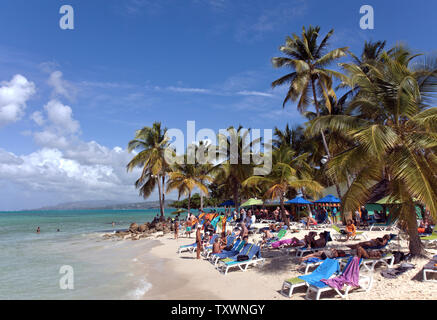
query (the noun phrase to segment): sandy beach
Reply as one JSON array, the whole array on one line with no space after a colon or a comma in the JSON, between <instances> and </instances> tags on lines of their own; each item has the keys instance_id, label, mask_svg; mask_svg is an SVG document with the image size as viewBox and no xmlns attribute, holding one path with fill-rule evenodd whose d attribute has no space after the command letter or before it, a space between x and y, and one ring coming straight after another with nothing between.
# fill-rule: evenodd
<instances>
[{"instance_id":1,"label":"sandy beach","mask_svg":"<svg viewBox=\"0 0 437 320\"><path fill-rule=\"evenodd\" d=\"M291 298L283 296L280 292L283 280L302 275L296 256L278 250L264 250L262 255L265 259L265 264L252 267L245 273L239 270L232 271L225 275L217 271L209 261L204 259L197 260L194 254L186 252L180 254L176 253L179 246L195 242L193 238L185 238L173 239L173 234L167 234L156 238L161 243L152 248L150 254L162 262L147 271L147 278L151 281L153 286L142 298L147 299L168 299L197 300L221 299L280 300L301 300L305 298L306 288L298 288ZM395 300L402 299L433 300L437 299L437 283L427 282L422 282L422 268L430 259L416 259L410 262L416 267L395 279L387 279L381 276L380 271L387 267L380 263L374 272L374 282L371 290L367 293L357 288L349 293L349 300ZM390 245L389 249L408 252L407 241L403 240L394 240ZM310 231L301 229L298 233L287 233L286 238L296 237L301 238ZM341 299L337 294L327 292L322 295L322 299ZM370 238L379 237L389 232L372 231L367 233ZM344 242L332 241L328 247L344 248ZM256 242L260 239L260 235L256 234L250 237L250 242ZM428 257L437 254L437 249L427 249ZM362 237L346 244L351 244L363 241Z\"/></svg>"}]
</instances>

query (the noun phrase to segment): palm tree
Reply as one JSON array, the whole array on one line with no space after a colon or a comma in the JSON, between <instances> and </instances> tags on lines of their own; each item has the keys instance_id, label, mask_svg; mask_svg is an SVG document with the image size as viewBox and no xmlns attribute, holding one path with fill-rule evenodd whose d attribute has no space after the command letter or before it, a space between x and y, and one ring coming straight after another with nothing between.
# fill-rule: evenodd
<instances>
[{"instance_id":1,"label":"palm tree","mask_svg":"<svg viewBox=\"0 0 437 320\"><path fill-rule=\"evenodd\" d=\"M173 190L177 190L179 199L183 195L188 195L188 212L190 212L191 206L191 197L193 189L197 187L204 195L208 195L208 190L206 182L212 182L213 179L208 175L203 172L202 168L197 166L194 164L189 164L185 160L185 164L174 164L171 169L173 170L169 173L169 179L167 183L167 193Z\"/></svg>"},{"instance_id":2,"label":"palm tree","mask_svg":"<svg viewBox=\"0 0 437 320\"><path fill-rule=\"evenodd\" d=\"M165 203L164 188L168 164L165 159L165 151L168 146L169 139L165 136L167 130L166 128L162 129L160 122L155 122L152 127L145 127L135 132L135 139L130 141L128 145L128 151L140 150L127 165L127 170L130 171L137 167L143 168L140 178L135 182L135 186L139 191L140 195L146 198L150 196L157 185L158 188L161 218L164 218L164 207Z\"/></svg>"},{"instance_id":3,"label":"palm tree","mask_svg":"<svg viewBox=\"0 0 437 320\"><path fill-rule=\"evenodd\" d=\"M296 155L296 152L286 145L282 145L278 148L275 148L272 154L272 170L270 174L266 176L254 176L250 177L243 182L243 186L252 187L261 187L266 188L265 197L273 200L279 198L281 209L282 219L289 225L288 219L286 218L284 205L285 195L290 191L304 190L306 194L313 196L319 195L323 187L316 181L312 177L312 168L305 162L309 154Z\"/></svg>"},{"instance_id":4,"label":"palm tree","mask_svg":"<svg viewBox=\"0 0 437 320\"><path fill-rule=\"evenodd\" d=\"M219 147L218 145L219 159L219 164L214 167L213 172L215 176L215 182L219 185L226 185L232 192L235 208L238 209L239 205L242 182L253 174L254 163L249 160L253 154L251 149L256 146L261 142L260 138L248 142L249 134L249 130L243 130L242 126L240 126L236 129L232 126L227 129L228 136L221 134L218 135Z\"/></svg>"},{"instance_id":5,"label":"palm tree","mask_svg":"<svg viewBox=\"0 0 437 320\"><path fill-rule=\"evenodd\" d=\"M351 115L329 115L312 120L308 129L310 135L326 129L348 137L354 141L354 145L333 158L329 164L331 174L339 175L346 168L352 171L354 178L343 199L343 210L350 213L368 200L372 186L385 179L387 183L390 200L397 201L402 204L399 209L401 219L406 222L409 239L409 250L414 255L422 255L423 246L418 235L415 207L416 200L427 206L432 216L437 218L437 178L435 173L437 168L437 125L437 107L429 108L436 98L437 80L437 60L424 60L424 62L413 64L414 55L406 49L400 46L382 54L379 62L367 65L367 73L361 66L354 64L341 64L349 75L348 82L351 88L359 87L359 91L348 105Z\"/></svg>"},{"instance_id":6,"label":"palm tree","mask_svg":"<svg viewBox=\"0 0 437 320\"><path fill-rule=\"evenodd\" d=\"M310 26L307 31L304 26L301 37L295 34L286 38L285 44L278 49L287 56L285 57L273 57L272 62L273 66L277 68L283 67L290 68L294 71L272 82L272 87L280 86L285 84L289 84L289 89L283 102L283 108L288 101L298 101L297 107L300 112L304 112L311 101L311 94L318 117L320 113L321 108L319 103L318 94L324 97L325 105L329 112L332 108L329 97L336 97L335 93L332 87L332 77L343 79L342 74L333 70L326 69L325 67L342 57L346 56L348 47L340 48L327 52L328 42L334 31L330 31L318 45L317 41L320 30L319 26L314 27ZM325 133L320 131L325 151L329 160L332 157L326 140ZM336 182L337 191L340 198L341 197L340 188Z\"/></svg>"}]
</instances>

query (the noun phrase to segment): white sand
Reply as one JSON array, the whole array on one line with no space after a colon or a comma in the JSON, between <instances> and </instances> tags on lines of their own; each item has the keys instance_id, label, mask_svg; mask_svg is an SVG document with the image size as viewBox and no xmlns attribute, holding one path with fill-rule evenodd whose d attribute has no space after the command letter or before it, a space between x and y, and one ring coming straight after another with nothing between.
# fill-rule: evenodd
<instances>
[{"instance_id":1,"label":"white sand","mask_svg":"<svg viewBox=\"0 0 437 320\"><path fill-rule=\"evenodd\" d=\"M147 277L153 284L152 289L144 295L144 299L185 299L189 300L214 299L233 299L268 300L275 299L288 300L289 298L280 294L283 280L304 274L298 270L298 263L293 254L287 254L278 250L268 250L263 252L263 256L266 260L264 264L250 268L245 273L239 270L231 271L226 275L218 272L210 262L204 259L197 260L196 255L188 252L177 254L177 250L180 245L194 243L194 238L181 238L174 240L172 235L168 234L159 238L161 245L154 247L151 253L163 262L155 270L149 271ZM387 267L382 264L378 265L374 273L374 281L372 289L367 293L358 289L351 291L348 299L355 300L374 300L417 299L421 300L432 299L437 299L437 283L427 282L422 282L422 268L430 259L416 259L410 263L417 265L415 269L405 273L396 279L386 279L380 275L380 271ZM390 245L390 249L408 252L406 240L394 240ZM291 300L302 300L305 296L306 288L297 288ZM288 232L285 238L296 237L300 239L309 231L302 230L297 233ZM322 294L322 299L341 299L332 290L333 294L327 293ZM369 238L379 237L389 232L373 232L367 232ZM256 242L260 239L260 235L250 236L250 242ZM344 247L344 243L333 241L330 246ZM437 253L437 250L427 250L429 257ZM365 240L361 238L347 243L352 244Z\"/></svg>"}]
</instances>

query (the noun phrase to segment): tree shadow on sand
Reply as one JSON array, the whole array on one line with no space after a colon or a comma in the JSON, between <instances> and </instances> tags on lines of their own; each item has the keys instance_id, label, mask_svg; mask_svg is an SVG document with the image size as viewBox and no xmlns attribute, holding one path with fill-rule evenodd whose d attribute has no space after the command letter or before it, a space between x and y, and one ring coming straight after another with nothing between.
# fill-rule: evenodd
<instances>
[{"instance_id":1,"label":"tree shadow on sand","mask_svg":"<svg viewBox=\"0 0 437 320\"><path fill-rule=\"evenodd\" d=\"M291 271L298 269L299 263L296 257L291 256L288 254L281 253L280 251L268 251L261 256L266 259L264 264L258 269L260 273L268 274L272 274L280 272Z\"/></svg>"}]
</instances>

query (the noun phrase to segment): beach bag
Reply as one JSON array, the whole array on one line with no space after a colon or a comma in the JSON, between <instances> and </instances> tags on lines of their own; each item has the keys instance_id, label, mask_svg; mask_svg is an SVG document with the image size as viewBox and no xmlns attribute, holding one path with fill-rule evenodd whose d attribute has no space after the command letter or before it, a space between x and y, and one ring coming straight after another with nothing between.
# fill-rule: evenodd
<instances>
[{"instance_id":1,"label":"beach bag","mask_svg":"<svg viewBox=\"0 0 437 320\"><path fill-rule=\"evenodd\" d=\"M237 257L237 261L244 261L249 260L249 257L246 255L238 255Z\"/></svg>"},{"instance_id":2,"label":"beach bag","mask_svg":"<svg viewBox=\"0 0 437 320\"><path fill-rule=\"evenodd\" d=\"M404 258L405 254L403 252L397 251L395 252L393 252L394 258L394 264L399 264L402 260L403 262Z\"/></svg>"}]
</instances>

